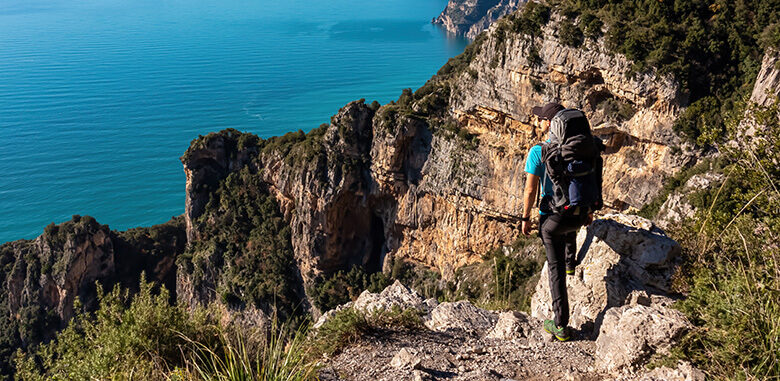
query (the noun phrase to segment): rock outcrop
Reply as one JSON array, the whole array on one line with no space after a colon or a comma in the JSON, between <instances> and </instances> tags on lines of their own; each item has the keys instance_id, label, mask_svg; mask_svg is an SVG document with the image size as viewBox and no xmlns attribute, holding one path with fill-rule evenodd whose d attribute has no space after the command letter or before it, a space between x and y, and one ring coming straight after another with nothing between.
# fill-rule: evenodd
<instances>
[{"instance_id":1,"label":"rock outcrop","mask_svg":"<svg viewBox=\"0 0 780 381\"><path fill-rule=\"evenodd\" d=\"M632 303L624 306L608 309L603 320L601 330L596 341L596 366L607 371L612 372L629 369L645 362L655 353L667 354L672 345L677 343L683 334L692 328L691 324L682 313L669 307L672 301L661 298L652 299L642 291L643 295L633 299Z\"/></svg>"},{"instance_id":2,"label":"rock outcrop","mask_svg":"<svg viewBox=\"0 0 780 381\"><path fill-rule=\"evenodd\" d=\"M528 0L450 0L444 11L432 21L434 24L441 25L450 33L468 38L473 40L477 35L485 30L493 23L497 20L506 15L513 12L523 5Z\"/></svg>"},{"instance_id":3,"label":"rock outcrop","mask_svg":"<svg viewBox=\"0 0 780 381\"><path fill-rule=\"evenodd\" d=\"M86 310L97 308L97 283L108 291L117 283L126 289L137 290L143 272L147 281L166 286L170 291L175 288L176 256L184 251L186 240L183 218L176 218L167 223L148 228L137 228L122 232L112 231L89 216L73 216L72 220L58 225L52 224L46 227L43 234L34 240L20 240L0 245L0 341L4 346L0 352L0 375L12 373L12 364L8 362L15 348L24 348L49 340L75 316L74 302L77 297Z\"/></svg>"},{"instance_id":4,"label":"rock outcrop","mask_svg":"<svg viewBox=\"0 0 780 381\"><path fill-rule=\"evenodd\" d=\"M5 286L7 290L8 308L12 316L19 314L20 310L26 307L39 306L45 310L53 312L60 324L65 324L74 316L73 305L74 300L77 296L87 303L94 298L94 281L105 279L115 271L115 256L113 246L107 226L98 224L92 217L78 217L63 227L60 233L60 226L51 225L48 229L50 234L45 234L32 241L17 241L6 244L4 248L10 251L15 260L11 272L7 276Z\"/></svg>"},{"instance_id":5,"label":"rock outcrop","mask_svg":"<svg viewBox=\"0 0 780 381\"><path fill-rule=\"evenodd\" d=\"M753 91L749 102L762 106L767 107L772 105L776 102L777 98L780 94L780 53L777 49L769 48L765 54L762 61L762 66L755 83Z\"/></svg>"},{"instance_id":6,"label":"rock outcrop","mask_svg":"<svg viewBox=\"0 0 780 381\"><path fill-rule=\"evenodd\" d=\"M667 236L649 220L636 216L615 214L605 216L595 221L586 229L582 229L578 235L578 265L573 276L567 276L568 297L571 311L570 326L587 331L598 332L608 311L612 308L624 306L630 302L629 297L635 290L644 291L651 295L671 295L671 280L681 252L681 246ZM532 316L541 319L551 319L552 315L549 285L549 274L546 262L531 303Z\"/></svg>"}]
</instances>

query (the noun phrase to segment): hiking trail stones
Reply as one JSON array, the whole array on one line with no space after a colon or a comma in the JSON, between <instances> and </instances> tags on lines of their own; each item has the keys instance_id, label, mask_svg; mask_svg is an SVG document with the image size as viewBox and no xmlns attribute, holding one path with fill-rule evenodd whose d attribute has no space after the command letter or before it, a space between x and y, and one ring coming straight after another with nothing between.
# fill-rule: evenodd
<instances>
[{"instance_id":1,"label":"hiking trail stones","mask_svg":"<svg viewBox=\"0 0 780 381\"><path fill-rule=\"evenodd\" d=\"M658 304L645 305L637 304L609 309L605 315L601 330L596 341L596 363L599 368L612 372L640 364L654 353L668 354L669 348L692 326L681 312Z\"/></svg>"},{"instance_id":2,"label":"hiking trail stones","mask_svg":"<svg viewBox=\"0 0 780 381\"><path fill-rule=\"evenodd\" d=\"M671 308L674 298L669 296L669 283L680 248L648 220L635 216L615 214L606 216L581 232L580 241L591 239L589 249L570 284L570 297L579 308L571 317L579 316L583 329L575 334L572 341L561 343L542 331L542 319L538 315L550 293L543 287L546 283L545 268L533 299L534 315L513 311L490 311L479 308L467 301L438 303L424 299L415 292L397 282L380 293L363 293L355 302L339 308L358 308L368 313L378 309L413 308L419 310L426 328L418 330L384 328L330 360L319 376L322 380L349 379L361 380L422 379L483 380L518 379L554 380L661 380L667 378L701 381L701 372L682 362L676 369L658 368L651 372L642 367L654 353L666 353L691 326L683 314ZM333 312L327 312L317 324L322 324Z\"/></svg>"}]
</instances>

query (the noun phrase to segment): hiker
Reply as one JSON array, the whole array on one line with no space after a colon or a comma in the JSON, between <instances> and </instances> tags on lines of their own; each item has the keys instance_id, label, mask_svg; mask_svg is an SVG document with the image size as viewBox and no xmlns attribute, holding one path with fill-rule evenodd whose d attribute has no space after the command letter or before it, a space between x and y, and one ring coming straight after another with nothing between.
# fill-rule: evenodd
<instances>
[{"instance_id":1,"label":"hiker","mask_svg":"<svg viewBox=\"0 0 780 381\"><path fill-rule=\"evenodd\" d=\"M561 341L570 339L569 324L569 308L566 284L566 274L573 275L577 264L576 236L579 229L590 224L593 218L593 211L601 207L601 173L602 163L600 153L605 148L599 139L593 138L585 114L578 110L566 109L559 103L549 103L541 107L533 107L533 113L543 136L549 132L549 139L544 143L536 145L529 150L525 165L526 178L522 219L522 233L527 236L531 233L531 212L541 185L541 199L539 203L539 231L547 256L554 320L545 320L544 329Z\"/></svg>"}]
</instances>

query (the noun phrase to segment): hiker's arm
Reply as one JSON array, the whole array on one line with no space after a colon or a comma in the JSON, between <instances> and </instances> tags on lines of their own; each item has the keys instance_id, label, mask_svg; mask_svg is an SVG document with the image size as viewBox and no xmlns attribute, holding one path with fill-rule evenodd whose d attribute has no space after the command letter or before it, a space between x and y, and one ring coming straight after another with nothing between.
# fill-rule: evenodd
<instances>
[{"instance_id":1,"label":"hiker's arm","mask_svg":"<svg viewBox=\"0 0 780 381\"><path fill-rule=\"evenodd\" d=\"M539 176L529 173L527 175L523 199L523 210L522 217L530 219L532 212L533 206L535 203L539 187ZM522 233L527 236L530 235L531 229L531 221L522 221Z\"/></svg>"}]
</instances>

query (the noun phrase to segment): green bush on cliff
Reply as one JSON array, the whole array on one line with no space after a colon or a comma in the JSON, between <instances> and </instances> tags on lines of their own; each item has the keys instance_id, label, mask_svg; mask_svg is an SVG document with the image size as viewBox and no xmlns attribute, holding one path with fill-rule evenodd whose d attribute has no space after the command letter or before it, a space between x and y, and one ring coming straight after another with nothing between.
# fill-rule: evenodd
<instances>
[{"instance_id":1,"label":"green bush on cliff","mask_svg":"<svg viewBox=\"0 0 780 381\"><path fill-rule=\"evenodd\" d=\"M263 141L255 135L250 133L245 133L232 128L228 128L217 132L211 132L205 136L201 135L192 141L190 145L180 159L186 163L195 151L203 149L211 146L216 142L221 140L225 151L235 155L246 150L257 150Z\"/></svg>"},{"instance_id":2,"label":"green bush on cliff","mask_svg":"<svg viewBox=\"0 0 780 381\"><path fill-rule=\"evenodd\" d=\"M560 42L566 45L573 47L578 47L582 45L584 36L582 30L578 26L574 25L571 21L567 20L563 20L559 26L559 36Z\"/></svg>"},{"instance_id":3,"label":"green bush on cliff","mask_svg":"<svg viewBox=\"0 0 780 381\"><path fill-rule=\"evenodd\" d=\"M290 132L282 136L278 136L272 137L261 143L262 149L262 154L275 154L284 157L285 163L293 167L298 167L310 162L324 154L324 148L322 144L322 138L330 126L329 124L325 123L307 133L305 133L301 130L294 132Z\"/></svg>"},{"instance_id":4,"label":"green bush on cliff","mask_svg":"<svg viewBox=\"0 0 780 381\"><path fill-rule=\"evenodd\" d=\"M295 289L295 271L290 228L284 220L277 202L260 177L252 173L245 167L241 171L230 174L220 185L218 190L212 194L204 212L197 222L202 238L192 244L186 255L179 259L184 268L190 270L197 289L212 283L223 302L232 305L250 305L266 309L277 308L283 317L290 317L300 302Z\"/></svg>"},{"instance_id":5,"label":"green bush on cliff","mask_svg":"<svg viewBox=\"0 0 780 381\"><path fill-rule=\"evenodd\" d=\"M340 270L333 274L325 276L320 276L314 279L314 284L308 292L312 303L323 312L333 309L338 306L354 300L365 290L375 293L380 292L385 288L390 285L391 281L384 274L380 272L369 274L361 266L354 266L348 271L344 270Z\"/></svg>"},{"instance_id":6,"label":"green bush on cliff","mask_svg":"<svg viewBox=\"0 0 780 381\"><path fill-rule=\"evenodd\" d=\"M164 288L154 293L152 284L142 280L139 293L134 297L117 287L105 295L98 286L99 307L94 315L81 311L51 343L43 345L33 353L20 353L16 361L17 380L30 380L149 379L164 379L169 371L185 364L182 348L187 345L186 337L205 342L214 334L209 331L210 324L205 314L190 315L183 306L169 305L169 294ZM82 310L77 303L76 310Z\"/></svg>"},{"instance_id":7,"label":"green bush on cliff","mask_svg":"<svg viewBox=\"0 0 780 381\"><path fill-rule=\"evenodd\" d=\"M516 13L509 16L508 20L512 22L512 30L515 32L534 37L540 36L542 32L542 27L549 21L551 8L545 4L534 2L527 2L519 14Z\"/></svg>"}]
</instances>

